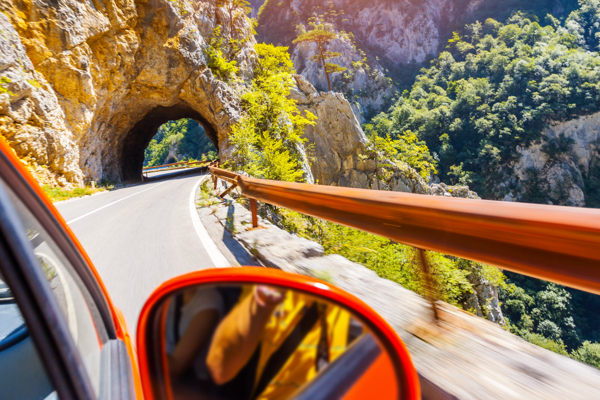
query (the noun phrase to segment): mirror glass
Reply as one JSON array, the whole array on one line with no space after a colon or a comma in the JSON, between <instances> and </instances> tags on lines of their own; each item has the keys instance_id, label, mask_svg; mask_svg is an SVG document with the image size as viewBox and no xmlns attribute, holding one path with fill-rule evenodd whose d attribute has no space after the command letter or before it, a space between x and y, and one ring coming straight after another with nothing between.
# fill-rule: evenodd
<instances>
[{"instance_id":1,"label":"mirror glass","mask_svg":"<svg viewBox=\"0 0 600 400\"><path fill-rule=\"evenodd\" d=\"M168 399L341 399L366 398L397 399L399 394L397 375L389 355L378 339L352 311L323 299L294 289L256 284L234 285L197 285L172 295L162 304L162 361Z\"/></svg>"}]
</instances>

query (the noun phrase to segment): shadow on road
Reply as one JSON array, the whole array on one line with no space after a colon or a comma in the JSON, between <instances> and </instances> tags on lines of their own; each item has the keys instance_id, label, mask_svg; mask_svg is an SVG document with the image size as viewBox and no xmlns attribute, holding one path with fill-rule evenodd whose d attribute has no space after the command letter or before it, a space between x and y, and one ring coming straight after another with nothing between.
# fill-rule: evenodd
<instances>
[{"instance_id":1,"label":"shadow on road","mask_svg":"<svg viewBox=\"0 0 600 400\"><path fill-rule=\"evenodd\" d=\"M256 257L252 255L249 251L236 240L231 232L233 230L234 222L234 207L231 201L228 205L228 212L226 221L228 229L223 229L222 241L240 266L263 266ZM226 254L226 258L229 259L229 258Z\"/></svg>"}]
</instances>

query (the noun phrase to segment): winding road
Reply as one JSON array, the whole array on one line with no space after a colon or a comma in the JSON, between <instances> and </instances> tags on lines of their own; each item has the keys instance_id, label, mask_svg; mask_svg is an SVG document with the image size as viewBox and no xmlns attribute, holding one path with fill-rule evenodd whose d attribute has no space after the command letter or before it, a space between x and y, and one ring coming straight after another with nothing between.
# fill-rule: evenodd
<instances>
[{"instance_id":1,"label":"winding road","mask_svg":"<svg viewBox=\"0 0 600 400\"><path fill-rule=\"evenodd\" d=\"M82 244L102 278L114 302L123 312L130 327L130 333L135 337L138 316L145 301L152 291L164 281L181 274L202 269L227 266L223 256L214 247L196 214L195 219L190 206L192 191L197 188L202 175L163 177L165 180L128 187L83 198L54 204Z\"/></svg>"}]
</instances>

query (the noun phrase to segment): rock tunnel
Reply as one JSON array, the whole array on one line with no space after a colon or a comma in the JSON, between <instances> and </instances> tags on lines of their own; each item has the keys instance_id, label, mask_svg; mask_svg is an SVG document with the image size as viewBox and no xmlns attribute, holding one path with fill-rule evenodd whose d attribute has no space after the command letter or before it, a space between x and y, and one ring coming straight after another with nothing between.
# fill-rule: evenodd
<instances>
[{"instance_id":1,"label":"rock tunnel","mask_svg":"<svg viewBox=\"0 0 600 400\"><path fill-rule=\"evenodd\" d=\"M184 103L180 103L175 105L166 107L162 106L157 106L150 111L139 121L135 124L124 139L121 156L121 179L128 181L138 181L141 179L145 150L161 125L169 121L187 118L196 120L204 129L208 137L218 149L218 136L214 127L199 113L190 106Z\"/></svg>"}]
</instances>

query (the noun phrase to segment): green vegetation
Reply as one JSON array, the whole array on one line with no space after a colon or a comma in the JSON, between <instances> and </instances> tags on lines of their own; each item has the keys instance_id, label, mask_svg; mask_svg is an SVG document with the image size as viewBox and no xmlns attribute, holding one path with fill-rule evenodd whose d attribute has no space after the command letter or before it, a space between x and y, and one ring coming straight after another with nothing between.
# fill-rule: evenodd
<instances>
[{"instance_id":1,"label":"green vegetation","mask_svg":"<svg viewBox=\"0 0 600 400\"><path fill-rule=\"evenodd\" d=\"M210 187L212 180L207 180L202 183L200 193L201 198L196 204L197 206L202 207L208 207L220 203L220 200L213 196L212 191Z\"/></svg>"},{"instance_id":2,"label":"green vegetation","mask_svg":"<svg viewBox=\"0 0 600 400\"><path fill-rule=\"evenodd\" d=\"M94 188L87 186L83 188L65 189L58 187L53 187L49 185L43 185L42 188L54 204L56 202L90 195L112 189L113 187L112 185L100 186Z\"/></svg>"},{"instance_id":3,"label":"green vegetation","mask_svg":"<svg viewBox=\"0 0 600 400\"><path fill-rule=\"evenodd\" d=\"M4 86L10 83L11 83L11 79L10 79L7 77L1 77L0 80L0 94L5 93L9 95L10 97L12 94L13 93Z\"/></svg>"},{"instance_id":4,"label":"green vegetation","mask_svg":"<svg viewBox=\"0 0 600 400\"><path fill-rule=\"evenodd\" d=\"M410 131L396 135L396 139L392 139L389 134L384 137L378 135L373 129L372 125L368 124L363 127L368 138L366 148L375 159L377 176L381 180L385 180L392 172L392 168L400 163L404 163L417 171L422 178L428 181L430 176L437 172L435 167L437 163L430 153L424 141L419 141L415 134ZM370 157L365 155L360 158L367 159Z\"/></svg>"},{"instance_id":5,"label":"green vegetation","mask_svg":"<svg viewBox=\"0 0 600 400\"><path fill-rule=\"evenodd\" d=\"M515 12L519 12L533 21L539 22L554 21L554 17L549 18L548 16L553 14L562 10L560 14L555 15L555 17L564 19L571 12L579 7L578 0L505 0L501 2L495 1L484 1L474 12L470 21L483 21L491 17L498 21L503 22L513 16ZM462 27L453 27L459 29Z\"/></svg>"},{"instance_id":6,"label":"green vegetation","mask_svg":"<svg viewBox=\"0 0 600 400\"><path fill-rule=\"evenodd\" d=\"M595 367L600 369L600 343L592 343L586 340L579 349L575 350L571 353L571 357L579 361Z\"/></svg>"},{"instance_id":7,"label":"green vegetation","mask_svg":"<svg viewBox=\"0 0 600 400\"><path fill-rule=\"evenodd\" d=\"M209 46L204 49L205 54L207 57L207 64L215 76L222 81L227 82L233 79L236 75L238 71L236 60L228 60L224 57L223 50L223 44L224 40L221 34L222 26L217 26L209 42Z\"/></svg>"},{"instance_id":8,"label":"green vegetation","mask_svg":"<svg viewBox=\"0 0 600 400\"><path fill-rule=\"evenodd\" d=\"M461 33L456 32L449 41L447 49L426 69L422 69L411 90L407 90L389 112L380 114L364 127L371 137L379 136L383 142L413 132L431 151L441 178L454 184L468 184L484 198L501 198L505 195L501 186L511 175L510 164L518 158L517 147L529 145L540 139L542 131L549 121L570 119L600 110L600 56L597 52L600 14L600 1L585 0L563 23L552 17L545 18L546 26L539 24L538 13L514 13L504 24L490 19L470 25ZM517 274L506 273L507 280L499 289L503 312L512 332L537 345L598 367L600 323L595 317L600 306L600 297ZM548 185L541 180L538 171L531 169L521 183L523 197L529 202L546 203L549 195L559 199L567 199L567 182L558 182L554 193L547 193ZM587 205L600 205L600 163L594 161L582 178ZM573 142L564 136L546 142L541 150L553 161L571 160L578 162L572 150ZM547 2L539 1L531 4L536 7ZM505 4L493 3L504 9Z\"/></svg>"},{"instance_id":9,"label":"green vegetation","mask_svg":"<svg viewBox=\"0 0 600 400\"><path fill-rule=\"evenodd\" d=\"M393 242L385 238L283 209L262 204L261 211L265 217L269 217L281 227L300 236L319 243L324 247L326 254L339 254L350 260L363 265L376 272L379 276L393 281L421 295L425 295L425 284L422 277L419 258L414 248ZM496 285L503 285L504 275L496 268L434 252L427 252L433 278L435 297L451 304L461 306L467 294L472 293L472 286L468 279L469 274L478 274Z\"/></svg>"},{"instance_id":10,"label":"green vegetation","mask_svg":"<svg viewBox=\"0 0 600 400\"><path fill-rule=\"evenodd\" d=\"M586 363L598 367L600 344L592 342L600 342L600 322L597 317L597 311L600 307L600 297L592 294L508 272L504 272L507 276L506 285L499 288L499 296L502 303L503 313L512 332L535 344L560 354L567 355ZM596 364L591 360L596 356Z\"/></svg>"},{"instance_id":11,"label":"green vegetation","mask_svg":"<svg viewBox=\"0 0 600 400\"><path fill-rule=\"evenodd\" d=\"M213 143L208 137L200 124L194 120L190 119L182 119L175 121L170 121L162 125L156 134L153 138L145 151L144 167L149 167L159 165L168 164L181 161L207 160L212 160L217 158L217 151ZM172 149L170 158L167 157Z\"/></svg>"},{"instance_id":12,"label":"green vegetation","mask_svg":"<svg viewBox=\"0 0 600 400\"><path fill-rule=\"evenodd\" d=\"M233 155L226 165L230 169L243 172L255 177L287 181L304 181L304 174L302 167L307 161L304 152L304 144L305 140L302 136L305 126L314 123L315 116L309 112L301 113L298 109L295 101L288 98L293 82L292 74L294 73L293 65L286 48L263 44L257 44L255 48L258 58L254 78L248 91L240 97L243 115L239 122L233 128L229 139L234 146Z\"/></svg>"},{"instance_id":13,"label":"green vegetation","mask_svg":"<svg viewBox=\"0 0 600 400\"><path fill-rule=\"evenodd\" d=\"M344 32L336 32L332 24L325 22L323 15L315 15L308 20L309 31L302 23L298 27L300 32L298 36L293 42L294 44L307 42L316 44L320 53L310 58L314 62L321 63L325 74L328 86L328 90L331 91L331 87L330 74L343 72L347 69L336 64L326 61L341 56L341 53L328 51L327 46L332 40L343 38L345 34Z\"/></svg>"},{"instance_id":14,"label":"green vegetation","mask_svg":"<svg viewBox=\"0 0 600 400\"><path fill-rule=\"evenodd\" d=\"M560 341L555 341L547 338L542 335L526 331L521 334L522 338L533 344L548 350L552 351L561 355L568 356L569 354L566 349L564 344Z\"/></svg>"},{"instance_id":15,"label":"green vegetation","mask_svg":"<svg viewBox=\"0 0 600 400\"><path fill-rule=\"evenodd\" d=\"M527 146L540 138L542 130L550 120L565 120L600 110L600 71L600 55L582 47L590 33L576 28L574 21L565 27L553 19L555 26L542 26L518 13L503 24L489 18L484 24L478 22L467 27L465 36L455 33L448 47L430 67L422 70L411 90L405 92L389 113L382 113L371 121L374 130L381 136L397 137L402 132L411 131L424 141L439 160L439 172L442 179L455 183L469 183L483 198L503 198L505 189L498 184L505 182L510 173L510 164L518 158L517 146ZM573 13L568 21L576 20ZM599 3L587 1L583 4Z\"/></svg>"}]
</instances>

